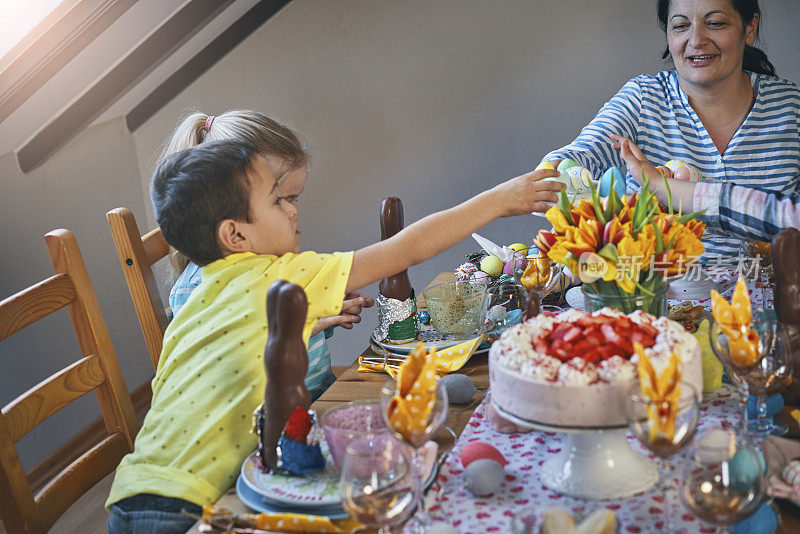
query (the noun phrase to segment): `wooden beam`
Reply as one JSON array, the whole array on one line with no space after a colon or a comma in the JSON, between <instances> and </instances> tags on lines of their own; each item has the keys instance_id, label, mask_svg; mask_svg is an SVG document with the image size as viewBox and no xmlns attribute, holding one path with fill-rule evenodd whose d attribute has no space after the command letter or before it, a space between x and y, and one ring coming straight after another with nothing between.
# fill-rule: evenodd
<instances>
[{"instance_id":1,"label":"wooden beam","mask_svg":"<svg viewBox=\"0 0 800 534\"><path fill-rule=\"evenodd\" d=\"M153 91L125 116L126 125L131 132L135 131L145 122L189 85L204 73L287 4L291 0L261 0L219 36Z\"/></svg>"},{"instance_id":2,"label":"wooden beam","mask_svg":"<svg viewBox=\"0 0 800 534\"><path fill-rule=\"evenodd\" d=\"M17 153L18 164L23 172L29 172L39 166L42 162L74 137L75 133L89 124L134 85L160 64L222 11L230 5L233 0L191 0L174 14L121 61L28 141Z\"/></svg>"},{"instance_id":3,"label":"wooden beam","mask_svg":"<svg viewBox=\"0 0 800 534\"><path fill-rule=\"evenodd\" d=\"M26 36L0 60L0 124L4 120L29 98L132 6L137 0L74 0L59 5Z\"/></svg>"}]
</instances>

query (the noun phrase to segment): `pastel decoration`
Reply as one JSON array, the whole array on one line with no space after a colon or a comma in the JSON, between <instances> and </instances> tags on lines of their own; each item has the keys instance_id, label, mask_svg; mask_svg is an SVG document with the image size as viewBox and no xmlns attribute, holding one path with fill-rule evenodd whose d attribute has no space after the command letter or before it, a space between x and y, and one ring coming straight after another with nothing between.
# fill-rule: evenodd
<instances>
[{"instance_id":1,"label":"pastel decoration","mask_svg":"<svg viewBox=\"0 0 800 534\"><path fill-rule=\"evenodd\" d=\"M477 441L473 442L469 442L462 450L460 454L462 465L466 468L474 461L481 459L489 459L496 462L503 467L508 463L498 449L487 443Z\"/></svg>"},{"instance_id":2,"label":"pastel decoration","mask_svg":"<svg viewBox=\"0 0 800 534\"><path fill-rule=\"evenodd\" d=\"M526 255L520 252L515 252L514 257L505 264L503 268L503 274L513 275L516 269L523 269L527 264Z\"/></svg>"},{"instance_id":3,"label":"pastel decoration","mask_svg":"<svg viewBox=\"0 0 800 534\"><path fill-rule=\"evenodd\" d=\"M527 245L520 243L515 243L509 246L509 248L515 252L519 252L525 255L527 255L530 247Z\"/></svg>"},{"instance_id":4,"label":"pastel decoration","mask_svg":"<svg viewBox=\"0 0 800 534\"><path fill-rule=\"evenodd\" d=\"M483 271L478 270L470 275L469 282L479 284L488 285L492 280L491 276L487 273Z\"/></svg>"},{"instance_id":5,"label":"pastel decoration","mask_svg":"<svg viewBox=\"0 0 800 534\"><path fill-rule=\"evenodd\" d=\"M587 192L592 182L592 176L589 170L578 166L571 166L566 171L570 178L572 186L577 193Z\"/></svg>"},{"instance_id":6,"label":"pastel decoration","mask_svg":"<svg viewBox=\"0 0 800 534\"><path fill-rule=\"evenodd\" d=\"M598 194L602 197L606 197L610 195L612 187L620 198L626 194L626 187L625 176L619 168L615 167L607 169L601 178L598 190Z\"/></svg>"},{"instance_id":7,"label":"pastel decoration","mask_svg":"<svg viewBox=\"0 0 800 534\"><path fill-rule=\"evenodd\" d=\"M665 166L661 165L661 166L656 167L656 170L663 176L667 178L671 178L675 177L671 169Z\"/></svg>"},{"instance_id":8,"label":"pastel decoration","mask_svg":"<svg viewBox=\"0 0 800 534\"><path fill-rule=\"evenodd\" d=\"M557 170L562 172L572 167L579 166L580 166L577 162L571 159L568 158L561 161L557 168Z\"/></svg>"},{"instance_id":9,"label":"pastel decoration","mask_svg":"<svg viewBox=\"0 0 800 534\"><path fill-rule=\"evenodd\" d=\"M739 450L734 455L729 462L729 472L733 487L745 491L752 486L759 477L766 469L766 464L764 459L760 452L757 453L758 457L754 456L750 450Z\"/></svg>"},{"instance_id":10,"label":"pastel decoration","mask_svg":"<svg viewBox=\"0 0 800 534\"><path fill-rule=\"evenodd\" d=\"M479 459L471 463L464 471L465 483L465 488L471 493L476 496L483 496L491 494L498 490L504 478L504 474L503 467L495 461L490 459Z\"/></svg>"},{"instance_id":11,"label":"pastel decoration","mask_svg":"<svg viewBox=\"0 0 800 534\"><path fill-rule=\"evenodd\" d=\"M422 325L429 325L430 323L430 315L428 311L424 310L423 310L418 313L418 317Z\"/></svg>"},{"instance_id":12,"label":"pastel decoration","mask_svg":"<svg viewBox=\"0 0 800 534\"><path fill-rule=\"evenodd\" d=\"M665 163L664 167L665 167L672 171L673 177L677 179L681 179L695 182L700 180L702 176L698 169L682 160L676 159L672 159Z\"/></svg>"},{"instance_id":13,"label":"pastel decoration","mask_svg":"<svg viewBox=\"0 0 800 534\"><path fill-rule=\"evenodd\" d=\"M549 162L545 161L543 161L537 166L535 170L547 169L548 170L555 170L554 166Z\"/></svg>"},{"instance_id":14,"label":"pastel decoration","mask_svg":"<svg viewBox=\"0 0 800 534\"><path fill-rule=\"evenodd\" d=\"M722 379L724 368L722 364L716 357L711 347L709 336L710 323L707 319L703 319L693 335L697 340L701 349L701 357L703 377L703 393L709 393L714 392L722 386Z\"/></svg>"},{"instance_id":15,"label":"pastel decoration","mask_svg":"<svg viewBox=\"0 0 800 534\"><path fill-rule=\"evenodd\" d=\"M471 378L463 374L450 374L443 377L442 381L447 391L449 404L466 404L471 401L474 396L476 389L475 385Z\"/></svg>"},{"instance_id":16,"label":"pastel decoration","mask_svg":"<svg viewBox=\"0 0 800 534\"><path fill-rule=\"evenodd\" d=\"M490 255L482 259L480 263L480 270L493 277L498 276L502 273L504 265L503 261L497 256Z\"/></svg>"}]
</instances>

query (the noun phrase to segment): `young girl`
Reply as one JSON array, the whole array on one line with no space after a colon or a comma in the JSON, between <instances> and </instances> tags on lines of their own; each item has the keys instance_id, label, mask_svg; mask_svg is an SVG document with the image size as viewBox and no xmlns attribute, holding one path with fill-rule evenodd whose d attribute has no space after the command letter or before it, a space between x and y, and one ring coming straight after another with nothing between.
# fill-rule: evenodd
<instances>
[{"instance_id":1,"label":"young girl","mask_svg":"<svg viewBox=\"0 0 800 534\"><path fill-rule=\"evenodd\" d=\"M280 195L294 205L305 186L294 178L293 171L306 166L309 158L307 152L294 132L287 127L256 111L246 110L231 110L217 116L196 112L185 118L177 127L170 138L166 141L158 159L162 160L168 156L207 141L234 140L244 140L256 145L263 156L276 158L286 163L284 175L279 177ZM336 380L332 371L329 348L326 339L332 337L335 325L351 330L354 324L360 322L361 311L374 305L374 300L357 291L346 295L340 315L321 319L314 328L308 347L309 368L306 378L306 385L314 401ZM176 273L181 273L170 292L169 304L174 317L183 306L192 292L201 282L200 267L172 248L170 260Z\"/></svg>"}]
</instances>

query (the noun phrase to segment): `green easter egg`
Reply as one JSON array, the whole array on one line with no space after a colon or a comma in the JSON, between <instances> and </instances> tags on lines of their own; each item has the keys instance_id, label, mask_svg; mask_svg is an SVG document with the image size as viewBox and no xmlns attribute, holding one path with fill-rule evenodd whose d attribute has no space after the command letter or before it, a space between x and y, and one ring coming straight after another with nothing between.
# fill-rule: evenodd
<instances>
[{"instance_id":1,"label":"green easter egg","mask_svg":"<svg viewBox=\"0 0 800 534\"><path fill-rule=\"evenodd\" d=\"M491 255L482 259L480 265L480 270L485 271L489 276L495 277L499 276L502 272L504 265L502 261L497 256Z\"/></svg>"}]
</instances>

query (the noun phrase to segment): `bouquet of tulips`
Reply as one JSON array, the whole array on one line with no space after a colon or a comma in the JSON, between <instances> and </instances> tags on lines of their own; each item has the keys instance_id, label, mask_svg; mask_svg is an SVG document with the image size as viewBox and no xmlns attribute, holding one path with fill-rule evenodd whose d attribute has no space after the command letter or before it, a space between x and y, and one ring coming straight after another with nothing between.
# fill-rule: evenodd
<instances>
[{"instance_id":1,"label":"bouquet of tulips","mask_svg":"<svg viewBox=\"0 0 800 534\"><path fill-rule=\"evenodd\" d=\"M625 308L613 304L615 298L638 295L652 297L660 293L663 301L668 279L680 275L705 251L701 241L705 226L694 218L702 212L682 214L673 210L671 194L667 185L667 203L665 212L650 188L647 179L640 191L629 198L619 197L612 185L609 197L601 199L592 184L590 201L583 200L575 207L562 189L558 204L549 209L546 216L553 226L551 231L540 230L533 243L554 262L565 265L580 278L588 295L609 296L609 305L628 313L633 310L629 303ZM638 308L661 316L660 310L634 304L633 309Z\"/></svg>"}]
</instances>

